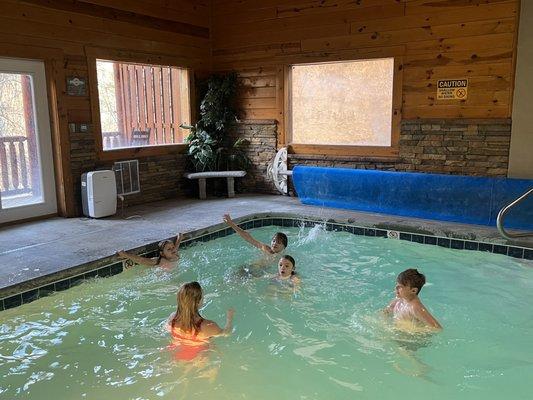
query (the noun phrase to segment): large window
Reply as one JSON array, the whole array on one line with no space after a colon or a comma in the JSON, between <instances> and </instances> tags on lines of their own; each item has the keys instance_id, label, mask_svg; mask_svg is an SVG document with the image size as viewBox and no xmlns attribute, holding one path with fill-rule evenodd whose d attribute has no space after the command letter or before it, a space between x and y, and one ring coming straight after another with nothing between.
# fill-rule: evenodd
<instances>
[{"instance_id":1,"label":"large window","mask_svg":"<svg viewBox=\"0 0 533 400\"><path fill-rule=\"evenodd\" d=\"M121 148L168 145L182 143L189 132L180 127L181 123L187 125L191 123L189 80L188 69L166 66L118 62L97 59L96 64L102 145L103 150L111 150Z\"/></svg>"},{"instance_id":2,"label":"large window","mask_svg":"<svg viewBox=\"0 0 533 400\"><path fill-rule=\"evenodd\" d=\"M290 133L289 140L293 147L314 150L308 152L320 152L325 149L358 148L364 154L364 148L374 149L373 153L380 153L379 149L390 149L394 144L395 117L394 119L395 62L394 58L375 59L328 63L296 65L290 66L289 121Z\"/></svg>"}]
</instances>

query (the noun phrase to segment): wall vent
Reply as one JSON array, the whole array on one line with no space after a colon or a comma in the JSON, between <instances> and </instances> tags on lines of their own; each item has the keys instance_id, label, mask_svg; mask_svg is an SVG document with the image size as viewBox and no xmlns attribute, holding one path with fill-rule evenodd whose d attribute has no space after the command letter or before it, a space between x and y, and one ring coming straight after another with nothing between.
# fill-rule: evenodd
<instances>
[{"instance_id":1,"label":"wall vent","mask_svg":"<svg viewBox=\"0 0 533 400\"><path fill-rule=\"evenodd\" d=\"M139 169L139 165L138 160L129 160L125 161L115 162L113 168L116 177L117 191L117 195L121 196L133 194L140 192Z\"/></svg>"}]
</instances>

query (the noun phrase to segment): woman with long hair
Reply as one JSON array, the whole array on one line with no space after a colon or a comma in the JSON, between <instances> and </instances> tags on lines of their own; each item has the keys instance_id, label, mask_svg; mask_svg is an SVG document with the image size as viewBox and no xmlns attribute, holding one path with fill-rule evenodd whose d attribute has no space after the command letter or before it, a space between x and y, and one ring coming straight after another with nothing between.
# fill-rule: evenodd
<instances>
[{"instance_id":1,"label":"woman with long hair","mask_svg":"<svg viewBox=\"0 0 533 400\"><path fill-rule=\"evenodd\" d=\"M203 297L202 288L198 282L190 282L182 285L179 290L177 296L177 310L169 316L167 327L173 338L173 348L179 351L175 355L177 359L184 360L192 360L203 350L207 349L207 344L210 338L216 336L223 336L231 334L234 309L227 310L226 324L224 328L220 328L214 321L204 319L199 312Z\"/></svg>"}]
</instances>

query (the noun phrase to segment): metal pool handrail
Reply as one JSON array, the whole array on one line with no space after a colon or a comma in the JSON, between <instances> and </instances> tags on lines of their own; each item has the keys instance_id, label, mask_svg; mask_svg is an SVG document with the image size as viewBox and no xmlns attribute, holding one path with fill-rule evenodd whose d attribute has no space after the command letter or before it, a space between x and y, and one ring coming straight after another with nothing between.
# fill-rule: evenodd
<instances>
[{"instance_id":1,"label":"metal pool handrail","mask_svg":"<svg viewBox=\"0 0 533 400\"><path fill-rule=\"evenodd\" d=\"M506 206L501 209L498 214L496 224L499 232L501 236L509 240L516 238L529 236L533 236L533 233L530 232L518 234L513 234L506 232L503 226L505 214L514 206L518 204L524 200L528 196L533 192L533 187L526 192Z\"/></svg>"}]
</instances>

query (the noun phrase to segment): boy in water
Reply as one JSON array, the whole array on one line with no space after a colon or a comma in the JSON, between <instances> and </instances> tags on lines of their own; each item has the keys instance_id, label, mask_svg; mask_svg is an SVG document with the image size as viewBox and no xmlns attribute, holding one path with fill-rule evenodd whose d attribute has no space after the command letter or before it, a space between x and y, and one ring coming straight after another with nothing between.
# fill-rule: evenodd
<instances>
[{"instance_id":1,"label":"boy in water","mask_svg":"<svg viewBox=\"0 0 533 400\"><path fill-rule=\"evenodd\" d=\"M261 250L265 256L261 259L255 261L248 265L242 266L237 274L238 277L251 276L258 277L264 275L264 268L272 264L274 261L276 254L284 251L287 246L288 241L287 237L284 233L280 232L275 233L271 241L270 246L255 239L247 232L234 223L229 214L225 214L223 220L242 238L255 247Z\"/></svg>"},{"instance_id":2,"label":"boy in water","mask_svg":"<svg viewBox=\"0 0 533 400\"><path fill-rule=\"evenodd\" d=\"M442 327L440 324L423 305L418 296L421 289L426 281L425 276L416 269L407 269L399 274L397 278L397 282L395 287L396 297L384 310L385 313L392 316L397 325L405 326L405 322L413 328L422 326L441 331Z\"/></svg>"},{"instance_id":3,"label":"boy in water","mask_svg":"<svg viewBox=\"0 0 533 400\"><path fill-rule=\"evenodd\" d=\"M276 254L282 252L287 247L288 241L287 237L283 232L278 232L273 236L271 241L270 246L259 241L255 239L247 232L234 223L229 214L225 214L223 219L229 226L235 230L238 235L248 242L268 255Z\"/></svg>"}]
</instances>

